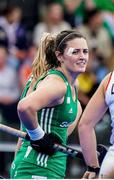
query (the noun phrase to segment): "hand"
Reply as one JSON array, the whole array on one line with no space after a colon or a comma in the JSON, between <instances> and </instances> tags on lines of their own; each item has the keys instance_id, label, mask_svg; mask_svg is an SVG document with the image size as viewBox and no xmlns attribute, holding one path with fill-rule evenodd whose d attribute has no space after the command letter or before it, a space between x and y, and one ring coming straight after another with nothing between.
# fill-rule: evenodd
<instances>
[{"instance_id":1,"label":"hand","mask_svg":"<svg viewBox=\"0 0 114 180\"><path fill-rule=\"evenodd\" d=\"M86 179L96 179L98 176L100 168L98 167L93 167L87 166L87 171L84 173L83 178Z\"/></svg>"},{"instance_id":2,"label":"hand","mask_svg":"<svg viewBox=\"0 0 114 180\"><path fill-rule=\"evenodd\" d=\"M94 172L92 172L86 171L83 176L82 178L85 179L96 179L97 177L96 173Z\"/></svg>"},{"instance_id":3,"label":"hand","mask_svg":"<svg viewBox=\"0 0 114 180\"><path fill-rule=\"evenodd\" d=\"M54 154L56 150L54 148L54 144L56 143L61 144L62 142L60 138L55 134L53 133L48 133L50 134L46 134L43 136L44 137L38 140L34 140L36 141L30 140L30 141L32 148L38 152L40 152L44 154L51 155L53 155Z\"/></svg>"}]
</instances>

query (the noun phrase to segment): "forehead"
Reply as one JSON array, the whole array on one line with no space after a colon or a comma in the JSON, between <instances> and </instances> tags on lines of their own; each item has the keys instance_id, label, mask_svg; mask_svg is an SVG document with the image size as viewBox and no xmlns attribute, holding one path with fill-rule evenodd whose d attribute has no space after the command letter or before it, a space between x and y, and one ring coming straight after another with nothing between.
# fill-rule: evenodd
<instances>
[{"instance_id":1,"label":"forehead","mask_svg":"<svg viewBox=\"0 0 114 180\"><path fill-rule=\"evenodd\" d=\"M73 48L78 49L82 48L80 49L87 48L88 48L87 41L83 38L76 38L67 42L67 47L66 48L72 47Z\"/></svg>"}]
</instances>

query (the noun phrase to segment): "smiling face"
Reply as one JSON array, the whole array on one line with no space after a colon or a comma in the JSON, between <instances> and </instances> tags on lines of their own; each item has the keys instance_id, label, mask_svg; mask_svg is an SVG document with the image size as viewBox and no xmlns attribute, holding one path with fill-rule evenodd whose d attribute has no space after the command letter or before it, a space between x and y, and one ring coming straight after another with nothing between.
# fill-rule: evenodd
<instances>
[{"instance_id":1,"label":"smiling face","mask_svg":"<svg viewBox=\"0 0 114 180\"><path fill-rule=\"evenodd\" d=\"M64 51L64 52L59 59L60 59L62 69L63 68L64 68L71 73L79 75L77 74L79 74L83 72L85 72L89 56L88 52L88 48L86 40L83 38L76 38L67 42L67 46Z\"/></svg>"}]
</instances>

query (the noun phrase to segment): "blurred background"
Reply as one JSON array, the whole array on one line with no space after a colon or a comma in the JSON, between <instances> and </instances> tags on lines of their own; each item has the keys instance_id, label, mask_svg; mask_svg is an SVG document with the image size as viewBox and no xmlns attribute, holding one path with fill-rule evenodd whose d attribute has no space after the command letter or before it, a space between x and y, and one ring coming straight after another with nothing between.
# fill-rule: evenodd
<instances>
[{"instance_id":1,"label":"blurred background","mask_svg":"<svg viewBox=\"0 0 114 180\"><path fill-rule=\"evenodd\" d=\"M0 123L2 123L19 129L19 121L16 110L18 101L24 86L31 72L31 65L39 45L39 41L43 32L47 32L56 33L66 29L75 28L81 32L87 37L90 53L90 59L88 64L87 71L79 76L79 99L84 109L89 100L103 78L106 74L114 69L114 0L49 0L44 0L40 1L36 0L0 0ZM14 156L15 147L16 147L17 138L5 133L0 132L0 174L6 178L9 178L9 169ZM97 125L95 129L98 143L101 143L109 147L109 139L111 130L110 123L110 116L108 110L102 120ZM79 159L73 158L68 158L66 177L68 179L80 179L86 168L85 163ZM75 147L80 148L79 143L77 129L75 130L68 140L68 145Z\"/></svg>"}]
</instances>

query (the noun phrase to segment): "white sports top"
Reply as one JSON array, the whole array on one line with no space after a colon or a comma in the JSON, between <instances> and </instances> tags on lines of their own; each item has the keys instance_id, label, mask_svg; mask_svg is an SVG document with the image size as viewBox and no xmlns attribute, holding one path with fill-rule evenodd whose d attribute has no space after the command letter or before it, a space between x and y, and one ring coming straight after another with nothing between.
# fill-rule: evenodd
<instances>
[{"instance_id":1,"label":"white sports top","mask_svg":"<svg viewBox=\"0 0 114 180\"><path fill-rule=\"evenodd\" d=\"M111 118L112 124L111 122L112 131L110 139L110 143L113 144L114 144L114 71L113 71L108 85L106 90L105 97L106 104L108 105L111 117Z\"/></svg>"}]
</instances>

